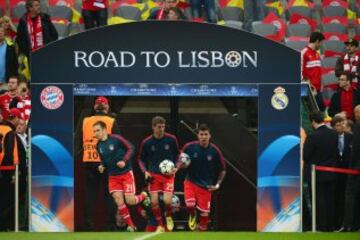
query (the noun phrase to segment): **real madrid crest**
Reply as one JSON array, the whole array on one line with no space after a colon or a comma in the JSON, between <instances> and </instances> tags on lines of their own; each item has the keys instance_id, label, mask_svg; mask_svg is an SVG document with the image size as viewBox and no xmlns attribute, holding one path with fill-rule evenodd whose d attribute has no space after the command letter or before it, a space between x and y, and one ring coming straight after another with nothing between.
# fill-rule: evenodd
<instances>
[{"instance_id":1,"label":"real madrid crest","mask_svg":"<svg viewBox=\"0 0 360 240\"><path fill-rule=\"evenodd\" d=\"M278 87L274 89L274 94L271 99L271 103L273 107L277 110L283 110L288 106L289 100L286 94L284 93L286 92L284 88L280 87Z\"/></svg>"}]
</instances>

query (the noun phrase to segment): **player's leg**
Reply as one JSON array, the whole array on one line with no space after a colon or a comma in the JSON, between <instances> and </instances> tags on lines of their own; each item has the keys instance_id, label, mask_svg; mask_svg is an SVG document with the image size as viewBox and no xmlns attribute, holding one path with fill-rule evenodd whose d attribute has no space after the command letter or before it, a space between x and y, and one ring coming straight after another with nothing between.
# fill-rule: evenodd
<instances>
[{"instance_id":1,"label":"player's leg","mask_svg":"<svg viewBox=\"0 0 360 240\"><path fill-rule=\"evenodd\" d=\"M163 194L164 198L163 199L165 208L165 212L166 226L169 231L172 231L174 227L174 223L171 214L172 216L172 199L174 188L174 178L168 178L164 177L163 186Z\"/></svg>"},{"instance_id":2,"label":"player's leg","mask_svg":"<svg viewBox=\"0 0 360 240\"><path fill-rule=\"evenodd\" d=\"M198 203L197 207L200 212L199 225L199 230L202 231L206 231L208 228L208 224L210 220L209 215L210 215L211 203L211 192L205 189L198 187L196 187L196 197L198 201Z\"/></svg>"},{"instance_id":3,"label":"player's leg","mask_svg":"<svg viewBox=\"0 0 360 240\"><path fill-rule=\"evenodd\" d=\"M194 185L190 182L186 180L184 182L184 192L185 202L189 215L189 219L188 223L189 229L193 231L195 230L197 225L196 218L196 208L195 210L196 205L196 201Z\"/></svg>"},{"instance_id":4,"label":"player's leg","mask_svg":"<svg viewBox=\"0 0 360 240\"><path fill-rule=\"evenodd\" d=\"M152 211L155 218L157 222L159 227L158 227L157 231L165 231L165 226L163 222L161 210L159 204L159 195L158 193L162 190L161 183L159 180L159 176L152 174L152 181L149 186L149 190L150 194Z\"/></svg>"},{"instance_id":5,"label":"player's leg","mask_svg":"<svg viewBox=\"0 0 360 240\"><path fill-rule=\"evenodd\" d=\"M124 194L124 189L122 183L122 177L121 175L119 176L110 176L109 179L109 191L113 198L117 206L119 215L128 226L128 230L131 231L135 230L135 227L133 222L129 213L129 211L125 203Z\"/></svg>"},{"instance_id":6,"label":"player's leg","mask_svg":"<svg viewBox=\"0 0 360 240\"><path fill-rule=\"evenodd\" d=\"M137 195L135 195L136 191L135 178L134 180L133 172L131 171L128 172L122 175L122 187L124 190L125 200L128 205L136 205L140 203L146 199L148 197L146 192L142 192L141 194Z\"/></svg>"}]
</instances>

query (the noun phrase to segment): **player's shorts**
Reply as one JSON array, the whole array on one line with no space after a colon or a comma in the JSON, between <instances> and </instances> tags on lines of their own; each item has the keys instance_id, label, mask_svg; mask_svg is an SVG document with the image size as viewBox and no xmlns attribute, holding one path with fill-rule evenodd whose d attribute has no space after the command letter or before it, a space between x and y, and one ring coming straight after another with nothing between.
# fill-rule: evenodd
<instances>
[{"instance_id":1,"label":"player's shorts","mask_svg":"<svg viewBox=\"0 0 360 240\"><path fill-rule=\"evenodd\" d=\"M113 176L109 176L108 186L110 194L117 191L122 192L124 192L125 195L130 195L135 194L136 191L134 178L133 173L132 171L129 171L125 173L120 175Z\"/></svg>"},{"instance_id":2,"label":"player's shorts","mask_svg":"<svg viewBox=\"0 0 360 240\"><path fill-rule=\"evenodd\" d=\"M195 184L190 181L186 180L184 182L184 190L185 202L187 206L191 204L192 203L194 203L198 206L196 206L200 211L205 212L210 212L211 204L211 193L210 191Z\"/></svg>"},{"instance_id":3,"label":"player's shorts","mask_svg":"<svg viewBox=\"0 0 360 240\"><path fill-rule=\"evenodd\" d=\"M149 185L149 192L156 192L173 193L174 189L174 177L172 176L165 176L161 174L159 174L151 173L152 179L151 183Z\"/></svg>"}]
</instances>

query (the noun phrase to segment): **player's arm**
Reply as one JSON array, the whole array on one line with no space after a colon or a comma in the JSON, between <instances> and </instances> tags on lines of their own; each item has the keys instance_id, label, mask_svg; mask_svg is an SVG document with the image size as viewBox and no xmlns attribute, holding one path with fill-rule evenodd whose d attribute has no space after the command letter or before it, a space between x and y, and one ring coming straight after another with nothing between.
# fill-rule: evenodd
<instances>
[{"instance_id":1,"label":"player's arm","mask_svg":"<svg viewBox=\"0 0 360 240\"><path fill-rule=\"evenodd\" d=\"M119 135L111 135L113 136L120 142L120 146L123 145L121 146L125 147L126 151L125 155L122 158L122 151L118 150L115 155L114 160L117 161L117 165L120 169L121 168L125 167L127 160L128 162L134 153L134 148L131 143L121 136Z\"/></svg>"},{"instance_id":2,"label":"player's arm","mask_svg":"<svg viewBox=\"0 0 360 240\"><path fill-rule=\"evenodd\" d=\"M98 169L99 173L100 173L102 174L105 170L103 159L103 157L101 153L100 154L100 150L98 144L96 146L97 153L98 152L101 163L100 164L98 167Z\"/></svg>"},{"instance_id":3,"label":"player's arm","mask_svg":"<svg viewBox=\"0 0 360 240\"><path fill-rule=\"evenodd\" d=\"M147 165L147 153L146 148L147 150L146 143L146 139L144 139L141 144L138 156L137 161L141 170L144 174L145 175L145 179L147 179L151 178L151 174L148 172L146 167Z\"/></svg>"},{"instance_id":4,"label":"player's arm","mask_svg":"<svg viewBox=\"0 0 360 240\"><path fill-rule=\"evenodd\" d=\"M215 185L208 186L208 190L210 191L214 191L219 189L222 182L223 181L226 174L226 166L225 159L222 153L218 147L214 145L215 148L218 154L218 159L220 171L218 177L218 178Z\"/></svg>"},{"instance_id":5,"label":"player's arm","mask_svg":"<svg viewBox=\"0 0 360 240\"><path fill-rule=\"evenodd\" d=\"M173 169L171 174L175 175L175 174L178 170L177 165L178 167L179 158L179 154L180 154L179 150L179 146L178 141L176 137L177 136L173 136L173 140L172 144L173 144L172 148L173 150L173 154L175 157L175 168Z\"/></svg>"}]
</instances>

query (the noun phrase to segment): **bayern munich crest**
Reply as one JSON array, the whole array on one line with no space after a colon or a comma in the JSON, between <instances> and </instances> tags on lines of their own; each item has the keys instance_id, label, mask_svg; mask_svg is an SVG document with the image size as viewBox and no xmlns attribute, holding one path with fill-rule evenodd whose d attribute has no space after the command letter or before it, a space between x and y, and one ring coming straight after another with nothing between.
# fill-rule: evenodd
<instances>
[{"instance_id":1,"label":"bayern munich crest","mask_svg":"<svg viewBox=\"0 0 360 240\"><path fill-rule=\"evenodd\" d=\"M286 94L284 93L286 92L284 88L280 87L278 87L274 89L274 94L271 99L271 103L273 107L277 110L283 110L288 106L289 100Z\"/></svg>"},{"instance_id":2,"label":"bayern munich crest","mask_svg":"<svg viewBox=\"0 0 360 240\"><path fill-rule=\"evenodd\" d=\"M64 96L63 91L59 88L55 86L48 86L41 91L40 98L42 105L46 108L50 110L55 110L62 106L62 105L64 101Z\"/></svg>"}]
</instances>

